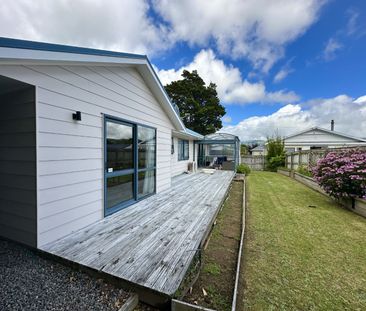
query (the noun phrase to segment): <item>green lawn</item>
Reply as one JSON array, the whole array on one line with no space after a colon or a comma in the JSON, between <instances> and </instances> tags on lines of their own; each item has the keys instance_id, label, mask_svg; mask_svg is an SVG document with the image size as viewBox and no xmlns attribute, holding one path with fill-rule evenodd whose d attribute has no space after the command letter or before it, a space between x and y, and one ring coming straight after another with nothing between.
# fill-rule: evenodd
<instances>
[{"instance_id":1,"label":"green lawn","mask_svg":"<svg viewBox=\"0 0 366 311\"><path fill-rule=\"evenodd\" d=\"M248 178L248 200L246 241L244 255L244 280L243 307L247 310L366 310L366 219L342 208L326 197L289 178L276 173L264 172L253 172Z\"/></svg>"}]
</instances>

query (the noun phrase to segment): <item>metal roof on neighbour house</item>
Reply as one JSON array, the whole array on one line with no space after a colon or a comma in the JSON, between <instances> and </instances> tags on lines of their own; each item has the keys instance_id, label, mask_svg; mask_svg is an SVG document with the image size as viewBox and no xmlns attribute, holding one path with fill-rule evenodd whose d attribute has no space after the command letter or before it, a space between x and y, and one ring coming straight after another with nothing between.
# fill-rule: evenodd
<instances>
[{"instance_id":1,"label":"metal roof on neighbour house","mask_svg":"<svg viewBox=\"0 0 366 311\"><path fill-rule=\"evenodd\" d=\"M27 63L42 63L46 62L61 63L67 62L80 63L106 63L118 65L119 64L127 64L134 65L139 69L143 66L146 70L143 71L149 74L150 83L155 83L160 93L160 98L168 108L169 112L168 116L173 116L175 126L186 133L186 129L178 113L164 88L151 63L146 55L119 52L58 44L31 41L0 37L0 63L9 64L14 64L14 62L21 61ZM13 49L11 52L7 49Z\"/></svg>"},{"instance_id":2,"label":"metal roof on neighbour house","mask_svg":"<svg viewBox=\"0 0 366 311\"><path fill-rule=\"evenodd\" d=\"M302 131L300 131L285 137L284 140L300 135L312 130L319 130L327 133L336 135L351 139L356 140L363 142L366 142L366 139L361 138L353 136L335 131L330 130L316 126L317 127L312 127Z\"/></svg>"},{"instance_id":3,"label":"metal roof on neighbour house","mask_svg":"<svg viewBox=\"0 0 366 311\"><path fill-rule=\"evenodd\" d=\"M265 150L265 146L263 145L259 145L257 146L251 150L253 151L253 150L257 151L261 151Z\"/></svg>"}]
</instances>

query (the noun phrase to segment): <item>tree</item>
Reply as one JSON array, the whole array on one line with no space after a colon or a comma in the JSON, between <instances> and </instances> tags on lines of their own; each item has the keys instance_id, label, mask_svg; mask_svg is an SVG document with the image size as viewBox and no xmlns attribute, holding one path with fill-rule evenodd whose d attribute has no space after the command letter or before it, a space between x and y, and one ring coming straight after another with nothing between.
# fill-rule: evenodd
<instances>
[{"instance_id":1,"label":"tree","mask_svg":"<svg viewBox=\"0 0 366 311\"><path fill-rule=\"evenodd\" d=\"M240 154L243 155L247 155L249 150L248 151L248 146L244 144L241 144L240 147Z\"/></svg>"},{"instance_id":2,"label":"tree","mask_svg":"<svg viewBox=\"0 0 366 311\"><path fill-rule=\"evenodd\" d=\"M285 164L285 152L284 143L283 139L279 136L278 135L270 138L267 138L267 153L266 157L267 161L267 169L271 171L276 171L279 167L283 167Z\"/></svg>"},{"instance_id":3,"label":"tree","mask_svg":"<svg viewBox=\"0 0 366 311\"><path fill-rule=\"evenodd\" d=\"M225 114L225 108L220 103L217 93L215 83L210 83L207 87L203 79L198 74L195 69L191 72L184 70L182 74L183 80L174 81L164 87L165 88L172 102L178 106L180 112L180 116L184 122L185 126L203 135L211 134L222 128L222 123L221 119Z\"/></svg>"},{"instance_id":4,"label":"tree","mask_svg":"<svg viewBox=\"0 0 366 311\"><path fill-rule=\"evenodd\" d=\"M339 199L346 197L351 198L354 204L354 198L361 197L366 198L366 151L351 149L338 152L330 152L323 158L318 161L316 166L312 168L313 177L317 182L329 195Z\"/></svg>"},{"instance_id":5,"label":"tree","mask_svg":"<svg viewBox=\"0 0 366 311\"><path fill-rule=\"evenodd\" d=\"M255 142L254 142L248 145L248 151L250 151L250 152L255 148L258 146L259 146L259 144Z\"/></svg>"}]
</instances>

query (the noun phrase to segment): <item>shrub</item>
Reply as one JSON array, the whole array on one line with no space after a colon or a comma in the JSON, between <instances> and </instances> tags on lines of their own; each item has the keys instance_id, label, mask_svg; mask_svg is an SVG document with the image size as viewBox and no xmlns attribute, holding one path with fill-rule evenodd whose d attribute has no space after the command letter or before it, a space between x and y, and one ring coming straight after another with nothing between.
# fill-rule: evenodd
<instances>
[{"instance_id":1,"label":"shrub","mask_svg":"<svg viewBox=\"0 0 366 311\"><path fill-rule=\"evenodd\" d=\"M272 171L277 171L278 167L283 167L285 164L285 152L283 139L279 136L275 136L277 137L268 138L267 141L266 148L267 146L267 153L266 158L267 162L266 165L266 169Z\"/></svg>"},{"instance_id":2,"label":"shrub","mask_svg":"<svg viewBox=\"0 0 366 311\"><path fill-rule=\"evenodd\" d=\"M239 164L236 168L236 172L240 174L250 175L248 174L250 174L251 170L248 165L244 164Z\"/></svg>"},{"instance_id":3,"label":"shrub","mask_svg":"<svg viewBox=\"0 0 366 311\"><path fill-rule=\"evenodd\" d=\"M283 167L285 164L285 155L278 155L273 157L272 157L268 159L266 167L268 170L276 172L279 167Z\"/></svg>"},{"instance_id":4,"label":"shrub","mask_svg":"<svg viewBox=\"0 0 366 311\"><path fill-rule=\"evenodd\" d=\"M311 177L313 176L312 172L308 169L308 167L304 165L300 165L297 170L298 173L306 176Z\"/></svg>"},{"instance_id":5,"label":"shrub","mask_svg":"<svg viewBox=\"0 0 366 311\"><path fill-rule=\"evenodd\" d=\"M314 178L323 189L330 195L336 198L349 197L349 198L366 197L366 151L354 149L340 152L330 152L323 158L318 161L316 166L312 168L312 171Z\"/></svg>"}]
</instances>

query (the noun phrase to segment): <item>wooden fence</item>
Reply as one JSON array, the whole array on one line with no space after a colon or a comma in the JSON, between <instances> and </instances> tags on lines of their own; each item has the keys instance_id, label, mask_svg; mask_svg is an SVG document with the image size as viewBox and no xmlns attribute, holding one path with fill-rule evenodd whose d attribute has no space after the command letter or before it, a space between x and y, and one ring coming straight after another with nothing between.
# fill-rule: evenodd
<instances>
[{"instance_id":1,"label":"wooden fence","mask_svg":"<svg viewBox=\"0 0 366 311\"><path fill-rule=\"evenodd\" d=\"M361 149L366 150L366 147L349 147L345 148L336 148L324 149L310 150L295 152L290 153L286 154L286 162L285 166L291 170L297 170L301 166L309 168L315 165L319 159L323 158L327 153L332 152L340 152L345 150L354 149Z\"/></svg>"},{"instance_id":2,"label":"wooden fence","mask_svg":"<svg viewBox=\"0 0 366 311\"><path fill-rule=\"evenodd\" d=\"M260 170L264 170L265 166L265 157L260 155L259 156L247 155L242 155L241 158L241 163L247 164L251 169L251 170L255 170L259 171Z\"/></svg>"}]
</instances>

